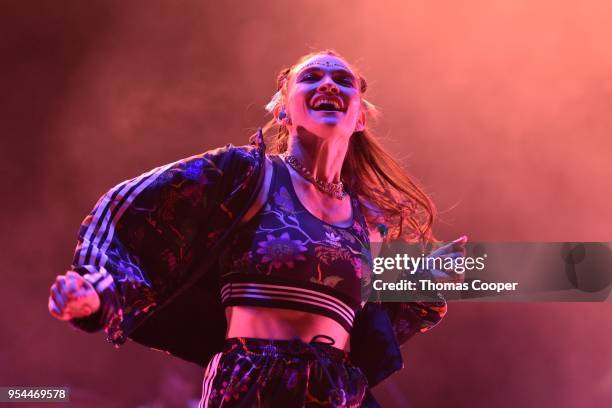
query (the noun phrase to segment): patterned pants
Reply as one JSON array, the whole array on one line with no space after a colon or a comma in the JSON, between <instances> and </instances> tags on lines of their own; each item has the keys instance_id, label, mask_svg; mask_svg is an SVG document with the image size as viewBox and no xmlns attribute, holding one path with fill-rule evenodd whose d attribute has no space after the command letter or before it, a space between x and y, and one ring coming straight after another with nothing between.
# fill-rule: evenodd
<instances>
[{"instance_id":1,"label":"patterned pants","mask_svg":"<svg viewBox=\"0 0 612 408\"><path fill-rule=\"evenodd\" d=\"M360 407L367 389L367 381L361 370L350 362L346 352L316 339L325 337L331 340L328 336L317 335L308 344L299 339L289 340L275 340L239 337L226 339L224 350L214 355L205 370L200 408L227 407Z\"/></svg>"}]
</instances>

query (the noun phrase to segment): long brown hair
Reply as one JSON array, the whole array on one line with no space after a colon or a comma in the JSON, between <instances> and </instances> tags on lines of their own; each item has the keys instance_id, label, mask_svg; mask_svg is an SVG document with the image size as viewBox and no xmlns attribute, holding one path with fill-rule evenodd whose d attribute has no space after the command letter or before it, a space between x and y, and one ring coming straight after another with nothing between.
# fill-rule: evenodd
<instances>
[{"instance_id":1,"label":"long brown hair","mask_svg":"<svg viewBox=\"0 0 612 408\"><path fill-rule=\"evenodd\" d=\"M341 178L350 192L358 196L369 223L384 224L380 228L388 227L389 236L411 242L420 242L424 244L437 241L433 235L432 228L436 215L435 206L429 197L411 178L397 161L384 149L370 129L366 127L363 131L355 132L351 136L347 153L341 172ZM270 153L277 154L285 152L288 147L289 132L286 126L279 125L274 117L262 127ZM302 57L292 66L281 70L277 78L277 93L268 106L269 111L286 96L288 79L294 68L315 55L331 55L346 60L333 50L325 50L310 53ZM370 117L378 114L376 107L362 98L367 88L367 83L364 77L351 67L358 78L362 99L362 107Z\"/></svg>"}]
</instances>

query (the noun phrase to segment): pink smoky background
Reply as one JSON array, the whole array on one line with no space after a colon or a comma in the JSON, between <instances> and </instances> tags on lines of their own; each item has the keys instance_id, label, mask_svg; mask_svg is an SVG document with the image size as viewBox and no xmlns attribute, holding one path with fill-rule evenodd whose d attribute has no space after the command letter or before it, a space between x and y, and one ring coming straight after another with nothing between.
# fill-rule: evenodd
<instances>
[{"instance_id":1,"label":"pink smoky background","mask_svg":"<svg viewBox=\"0 0 612 408\"><path fill-rule=\"evenodd\" d=\"M435 231L445 241L467 233L471 241L612 241L611 192L612 168L612 2L607 0L567 1L553 0L378 1L257 1L39 1L3 1L0 16L0 97L2 173L2 268L0 320L0 386L70 386L72 407L188 406L199 398L203 369L130 342L115 351L100 334L88 335L52 318L47 311L48 290L55 277L69 267L79 224L101 194L114 185L154 167L228 143L246 144L250 134L268 119L263 108L273 94L277 71L313 49L334 48L362 70L369 82L368 99L383 111L375 131L431 196L441 213ZM384 407L604 407L612 401L612 311L611 303L479 303L450 303L447 318L431 332L411 339L403 349L405 368L372 391Z\"/></svg>"}]
</instances>

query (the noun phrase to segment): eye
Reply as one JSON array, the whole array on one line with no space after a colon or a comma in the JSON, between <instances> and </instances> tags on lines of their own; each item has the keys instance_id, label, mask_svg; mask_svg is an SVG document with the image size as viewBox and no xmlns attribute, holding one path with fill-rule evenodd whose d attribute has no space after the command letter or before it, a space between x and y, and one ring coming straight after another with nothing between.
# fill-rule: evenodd
<instances>
[{"instance_id":1,"label":"eye","mask_svg":"<svg viewBox=\"0 0 612 408\"><path fill-rule=\"evenodd\" d=\"M347 76L348 77L344 77L340 78L339 83L347 87L352 87L354 86L354 82L352 78Z\"/></svg>"},{"instance_id":2,"label":"eye","mask_svg":"<svg viewBox=\"0 0 612 408\"><path fill-rule=\"evenodd\" d=\"M316 74L312 73L307 73L301 76L300 81L308 82L312 82L317 80L318 78Z\"/></svg>"}]
</instances>

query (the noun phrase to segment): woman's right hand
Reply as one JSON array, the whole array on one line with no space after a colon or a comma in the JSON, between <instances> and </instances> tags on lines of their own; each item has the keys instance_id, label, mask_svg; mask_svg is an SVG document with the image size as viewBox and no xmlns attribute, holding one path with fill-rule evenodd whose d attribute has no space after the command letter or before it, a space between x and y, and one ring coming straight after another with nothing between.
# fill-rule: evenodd
<instances>
[{"instance_id":1,"label":"woman's right hand","mask_svg":"<svg viewBox=\"0 0 612 408\"><path fill-rule=\"evenodd\" d=\"M69 320L73 318L81 318L95 313L100 307L100 299L98 294L91 283L86 280L75 271L69 271L64 275L58 275L54 283L50 289L50 295L48 305L49 311L52 316L60 320Z\"/></svg>"},{"instance_id":2,"label":"woman's right hand","mask_svg":"<svg viewBox=\"0 0 612 408\"><path fill-rule=\"evenodd\" d=\"M468 239L466 235L464 235L459 238L437 249L428 255L427 258L440 258L445 259L450 258L454 259L460 257L465 257L466 253L465 245ZM458 283L463 282L466 274L457 272L452 269L431 269L430 271L435 282L454 282Z\"/></svg>"}]
</instances>

